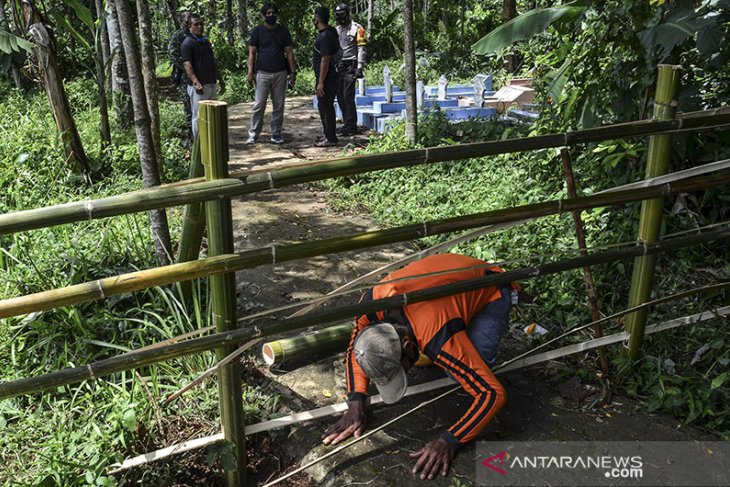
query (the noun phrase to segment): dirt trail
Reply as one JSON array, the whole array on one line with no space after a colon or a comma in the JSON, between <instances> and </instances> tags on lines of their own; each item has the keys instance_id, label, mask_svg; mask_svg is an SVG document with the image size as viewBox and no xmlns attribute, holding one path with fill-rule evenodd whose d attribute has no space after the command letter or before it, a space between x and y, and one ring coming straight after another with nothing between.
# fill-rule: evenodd
<instances>
[{"instance_id":1,"label":"dirt trail","mask_svg":"<svg viewBox=\"0 0 730 487\"><path fill-rule=\"evenodd\" d=\"M597 394L576 382L554 381L555 367L541 366L528 371L517 371L502 377L509 399L506 407L481 435L481 440L675 440L716 438L698 429L684 426L672 418L644 413L642 406L619 396L608 409L597 406ZM329 461L308 471L318 486L364 485L385 486L424 485L409 474L413 465L408 454L439 435L469 407L471 397L461 391L430 406ZM237 252L269 244L315 240L374 228L373 222L363 215L333 212L326 204L324 192L305 185L233 199L234 230ZM405 245L356 253L341 254L236 273L241 313L252 312L322 295L346 282L409 253ZM310 146L321 130L318 114L311 108L311 98L287 99L283 147L269 143L268 115L260 144L245 146L251 103L229 107L231 170L270 168L299 161L341 154L344 148L315 149ZM341 401L345 395L341 355L310 361L295 368L270 370L259 362L258 378L281 395L282 412L299 411ZM320 446L320 434L332 418L271 432L272 437L293 461L280 459L293 465L303 458L314 459L329 449ZM428 486L473 485L478 465L473 443L458 454L448 478L431 481ZM378 426L431 396L427 394L395 405L374 407L369 426ZM410 375L412 384L442 376L437 369L420 369ZM519 332L515 332L512 340L519 340ZM361 136L355 143L364 143ZM595 393L582 399L587 392Z\"/></svg>"}]
</instances>

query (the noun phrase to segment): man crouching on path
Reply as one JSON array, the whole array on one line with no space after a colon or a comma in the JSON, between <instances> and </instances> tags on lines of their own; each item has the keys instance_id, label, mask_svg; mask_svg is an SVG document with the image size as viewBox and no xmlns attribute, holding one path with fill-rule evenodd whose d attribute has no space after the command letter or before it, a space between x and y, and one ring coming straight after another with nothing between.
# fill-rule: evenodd
<instances>
[{"instance_id":1,"label":"man crouching on path","mask_svg":"<svg viewBox=\"0 0 730 487\"><path fill-rule=\"evenodd\" d=\"M335 445L353 435L359 438L366 426L365 402L370 379L374 382L385 403L394 403L402 398L407 388L406 371L417 361L420 351L458 381L473 398L472 405L459 420L441 435L410 456L417 460L413 470L422 479L432 479L439 474L445 476L456 453L462 446L477 436L506 402L505 390L489 368L496 362L497 347L508 324L513 292L519 288L513 283L500 288L491 287L406 305L401 308L364 315L357 318L346 357L346 380L348 395L348 409L341 419L324 432L323 443ZM417 261L391 274L363 296L362 303L423 289L476 278L503 270L478 259L455 254L439 254ZM402 278L425 275L412 279Z\"/></svg>"}]
</instances>

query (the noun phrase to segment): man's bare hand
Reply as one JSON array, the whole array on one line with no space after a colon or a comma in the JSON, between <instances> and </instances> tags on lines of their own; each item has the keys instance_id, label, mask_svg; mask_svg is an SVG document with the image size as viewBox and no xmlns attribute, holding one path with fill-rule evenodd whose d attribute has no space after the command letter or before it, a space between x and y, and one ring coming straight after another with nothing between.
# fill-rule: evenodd
<instances>
[{"instance_id":1,"label":"man's bare hand","mask_svg":"<svg viewBox=\"0 0 730 487\"><path fill-rule=\"evenodd\" d=\"M335 445L348 438L353 435L356 439L361 436L366 425L366 417L364 401L348 401L348 409L344 415L333 425L326 429L322 436L323 442L326 446L330 444Z\"/></svg>"},{"instance_id":2,"label":"man's bare hand","mask_svg":"<svg viewBox=\"0 0 730 487\"><path fill-rule=\"evenodd\" d=\"M455 451L442 439L438 439L430 442L417 452L410 454L410 458L416 458L417 460L412 472L415 476L420 473L420 480L431 480L439 474L446 476L448 472L450 464L454 457Z\"/></svg>"}]
</instances>

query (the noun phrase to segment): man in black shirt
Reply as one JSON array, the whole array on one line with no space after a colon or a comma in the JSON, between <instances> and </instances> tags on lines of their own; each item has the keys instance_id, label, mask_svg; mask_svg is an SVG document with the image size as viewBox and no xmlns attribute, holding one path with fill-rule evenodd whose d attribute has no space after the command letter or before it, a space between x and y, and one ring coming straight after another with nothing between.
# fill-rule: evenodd
<instances>
[{"instance_id":1,"label":"man in black shirt","mask_svg":"<svg viewBox=\"0 0 730 487\"><path fill-rule=\"evenodd\" d=\"M316 87L316 93L320 117L323 127L324 137L314 144L319 147L329 147L337 144L334 102L338 80L335 58L341 53L337 31L329 25L329 10L323 6L315 8L314 24L318 34L314 42L313 59L313 68L315 73Z\"/></svg>"},{"instance_id":2,"label":"man in black shirt","mask_svg":"<svg viewBox=\"0 0 730 487\"><path fill-rule=\"evenodd\" d=\"M256 86L256 94L252 111L250 128L247 143L252 144L256 142L262 130L265 110L268 97L271 93L273 108L271 119L271 142L278 144L283 143L281 132L283 123L287 78L292 87L296 81L296 69L293 51L293 42L290 32L283 26L277 23L279 10L277 6L271 3L265 3L260 11L263 23L252 31L249 44L248 75L248 83Z\"/></svg>"},{"instance_id":3,"label":"man in black shirt","mask_svg":"<svg viewBox=\"0 0 730 487\"><path fill-rule=\"evenodd\" d=\"M180 54L188 79L188 94L191 100L193 134L197 133L197 123L199 102L203 100L213 100L217 99L216 82L220 82L220 92L225 93L225 83L220 75L213 53L212 46L208 38L203 35L203 18L196 14L190 14L189 19L190 32L182 43L180 50Z\"/></svg>"}]
</instances>

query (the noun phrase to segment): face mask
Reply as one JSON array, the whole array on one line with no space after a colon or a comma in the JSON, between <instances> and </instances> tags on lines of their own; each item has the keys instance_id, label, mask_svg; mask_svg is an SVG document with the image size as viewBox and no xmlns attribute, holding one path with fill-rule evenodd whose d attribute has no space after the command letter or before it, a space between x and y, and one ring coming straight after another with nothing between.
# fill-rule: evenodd
<instances>
[{"instance_id":1,"label":"face mask","mask_svg":"<svg viewBox=\"0 0 730 487\"><path fill-rule=\"evenodd\" d=\"M349 20L347 16L339 16L337 17L337 21L340 25L344 25L347 24L348 20Z\"/></svg>"},{"instance_id":2,"label":"face mask","mask_svg":"<svg viewBox=\"0 0 730 487\"><path fill-rule=\"evenodd\" d=\"M266 16L265 18L265 22L270 25L272 25L276 24L278 18L276 15L272 15L270 16Z\"/></svg>"},{"instance_id":3,"label":"face mask","mask_svg":"<svg viewBox=\"0 0 730 487\"><path fill-rule=\"evenodd\" d=\"M316 19L315 21L314 19L313 24L316 30L317 27L318 29L318 23Z\"/></svg>"}]
</instances>

